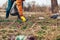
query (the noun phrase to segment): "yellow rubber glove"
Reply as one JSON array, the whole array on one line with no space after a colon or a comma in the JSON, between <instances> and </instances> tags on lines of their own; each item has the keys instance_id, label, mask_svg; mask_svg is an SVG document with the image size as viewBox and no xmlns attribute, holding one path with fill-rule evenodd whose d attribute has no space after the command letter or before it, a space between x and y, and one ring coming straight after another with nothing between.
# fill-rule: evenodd
<instances>
[{"instance_id":1,"label":"yellow rubber glove","mask_svg":"<svg viewBox=\"0 0 60 40\"><path fill-rule=\"evenodd\" d=\"M22 21L25 22L26 22L26 18L23 16L21 16Z\"/></svg>"}]
</instances>

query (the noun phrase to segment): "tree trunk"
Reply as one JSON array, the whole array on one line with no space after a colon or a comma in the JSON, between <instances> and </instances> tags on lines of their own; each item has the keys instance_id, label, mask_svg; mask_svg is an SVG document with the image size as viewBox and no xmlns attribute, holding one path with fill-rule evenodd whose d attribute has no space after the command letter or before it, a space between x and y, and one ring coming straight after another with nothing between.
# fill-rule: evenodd
<instances>
[{"instance_id":1,"label":"tree trunk","mask_svg":"<svg viewBox=\"0 0 60 40\"><path fill-rule=\"evenodd\" d=\"M52 13L58 13L58 5L57 0L51 0L51 3Z\"/></svg>"}]
</instances>

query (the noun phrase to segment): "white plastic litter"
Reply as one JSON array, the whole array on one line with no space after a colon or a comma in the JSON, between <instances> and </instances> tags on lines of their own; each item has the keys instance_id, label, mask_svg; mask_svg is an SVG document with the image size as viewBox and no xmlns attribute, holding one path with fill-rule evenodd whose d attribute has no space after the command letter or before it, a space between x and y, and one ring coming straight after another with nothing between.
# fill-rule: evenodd
<instances>
[{"instance_id":1,"label":"white plastic litter","mask_svg":"<svg viewBox=\"0 0 60 40\"><path fill-rule=\"evenodd\" d=\"M46 19L43 17L39 17L39 19Z\"/></svg>"},{"instance_id":2,"label":"white plastic litter","mask_svg":"<svg viewBox=\"0 0 60 40\"><path fill-rule=\"evenodd\" d=\"M15 40L25 40L26 38L26 36L22 35L18 35L20 36L17 36Z\"/></svg>"}]
</instances>

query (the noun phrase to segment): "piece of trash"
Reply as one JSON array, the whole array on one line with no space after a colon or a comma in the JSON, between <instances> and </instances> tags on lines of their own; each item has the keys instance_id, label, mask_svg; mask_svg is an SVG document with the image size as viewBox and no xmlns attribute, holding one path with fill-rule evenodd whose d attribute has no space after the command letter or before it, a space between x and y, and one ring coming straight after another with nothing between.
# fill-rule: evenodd
<instances>
[{"instance_id":1,"label":"piece of trash","mask_svg":"<svg viewBox=\"0 0 60 40\"><path fill-rule=\"evenodd\" d=\"M35 40L35 37L33 36L28 36L20 35L18 36L17 36L15 40Z\"/></svg>"},{"instance_id":2,"label":"piece of trash","mask_svg":"<svg viewBox=\"0 0 60 40\"><path fill-rule=\"evenodd\" d=\"M26 36L22 35L18 35L20 36L17 36L15 40L25 40Z\"/></svg>"},{"instance_id":3,"label":"piece of trash","mask_svg":"<svg viewBox=\"0 0 60 40\"><path fill-rule=\"evenodd\" d=\"M57 19L58 15L55 15L51 16L51 18L56 19Z\"/></svg>"},{"instance_id":4,"label":"piece of trash","mask_svg":"<svg viewBox=\"0 0 60 40\"><path fill-rule=\"evenodd\" d=\"M46 19L43 17L39 17L39 19Z\"/></svg>"}]
</instances>

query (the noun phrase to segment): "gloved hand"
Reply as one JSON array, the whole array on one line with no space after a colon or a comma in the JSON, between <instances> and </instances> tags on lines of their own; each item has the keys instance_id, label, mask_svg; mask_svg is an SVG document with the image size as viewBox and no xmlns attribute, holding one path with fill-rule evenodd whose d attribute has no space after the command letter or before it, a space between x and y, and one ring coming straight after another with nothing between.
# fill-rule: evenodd
<instances>
[{"instance_id":1,"label":"gloved hand","mask_svg":"<svg viewBox=\"0 0 60 40\"><path fill-rule=\"evenodd\" d=\"M23 16L21 16L21 20L24 22L26 22L26 18Z\"/></svg>"}]
</instances>

